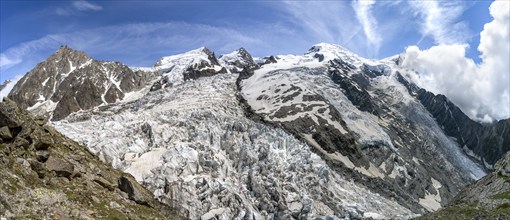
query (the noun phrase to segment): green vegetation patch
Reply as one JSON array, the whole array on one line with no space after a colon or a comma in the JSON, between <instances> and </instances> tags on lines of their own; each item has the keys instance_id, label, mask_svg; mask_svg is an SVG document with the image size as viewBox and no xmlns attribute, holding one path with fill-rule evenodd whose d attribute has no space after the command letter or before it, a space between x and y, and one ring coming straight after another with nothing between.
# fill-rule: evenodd
<instances>
[{"instance_id":1,"label":"green vegetation patch","mask_svg":"<svg viewBox=\"0 0 510 220\"><path fill-rule=\"evenodd\" d=\"M510 191L507 191L491 196L491 199L500 200L510 200Z\"/></svg>"}]
</instances>

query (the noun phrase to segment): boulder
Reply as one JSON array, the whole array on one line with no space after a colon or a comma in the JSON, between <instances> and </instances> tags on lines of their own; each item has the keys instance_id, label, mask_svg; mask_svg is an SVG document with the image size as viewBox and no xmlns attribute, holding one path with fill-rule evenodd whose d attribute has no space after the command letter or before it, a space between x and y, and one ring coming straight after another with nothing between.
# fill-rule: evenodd
<instances>
[{"instance_id":1,"label":"boulder","mask_svg":"<svg viewBox=\"0 0 510 220\"><path fill-rule=\"evenodd\" d=\"M152 197L152 195L140 186L133 177L125 175L119 178L118 183L118 188L122 191L128 194L129 199L133 200L134 201L139 204L146 205L148 205L148 201L150 201Z\"/></svg>"},{"instance_id":2,"label":"boulder","mask_svg":"<svg viewBox=\"0 0 510 220\"><path fill-rule=\"evenodd\" d=\"M38 161L31 159L27 160L29 161L31 169L37 173L39 178L44 178L46 173L44 166L44 164Z\"/></svg>"},{"instance_id":3,"label":"boulder","mask_svg":"<svg viewBox=\"0 0 510 220\"><path fill-rule=\"evenodd\" d=\"M15 103L11 100L5 97L4 98L2 102L0 102L0 127L7 126L10 128L13 128L21 126L22 122L22 115L20 109L18 109L16 103Z\"/></svg>"},{"instance_id":4,"label":"boulder","mask_svg":"<svg viewBox=\"0 0 510 220\"><path fill-rule=\"evenodd\" d=\"M54 171L57 175L58 176L68 177L69 179L74 172L74 165L62 159L58 158L54 156L49 156L45 164L48 171Z\"/></svg>"},{"instance_id":5,"label":"boulder","mask_svg":"<svg viewBox=\"0 0 510 220\"><path fill-rule=\"evenodd\" d=\"M37 161L42 162L46 162L49 156L49 152L46 150L41 150L36 152L36 157Z\"/></svg>"},{"instance_id":6,"label":"boulder","mask_svg":"<svg viewBox=\"0 0 510 220\"><path fill-rule=\"evenodd\" d=\"M0 128L0 138L3 140L7 141L12 139L13 138L12 134L7 126L4 126Z\"/></svg>"},{"instance_id":7,"label":"boulder","mask_svg":"<svg viewBox=\"0 0 510 220\"><path fill-rule=\"evenodd\" d=\"M50 134L42 131L41 130L37 130L39 131L35 131L39 133L38 135L37 133L38 138L36 142L34 144L35 149L38 150L47 150L52 144L53 146L53 140Z\"/></svg>"},{"instance_id":8,"label":"boulder","mask_svg":"<svg viewBox=\"0 0 510 220\"><path fill-rule=\"evenodd\" d=\"M98 184L107 189L110 191L114 191L116 186L115 185L111 183L107 180L101 177L98 177L94 179L94 182L98 183Z\"/></svg>"},{"instance_id":9,"label":"boulder","mask_svg":"<svg viewBox=\"0 0 510 220\"><path fill-rule=\"evenodd\" d=\"M35 121L37 125L42 126L46 123L46 119L42 116L37 116L34 118L34 122Z\"/></svg>"},{"instance_id":10,"label":"boulder","mask_svg":"<svg viewBox=\"0 0 510 220\"><path fill-rule=\"evenodd\" d=\"M19 136L15 138L14 142L14 146L18 148L21 148L28 149L29 145L30 145L29 141Z\"/></svg>"}]
</instances>

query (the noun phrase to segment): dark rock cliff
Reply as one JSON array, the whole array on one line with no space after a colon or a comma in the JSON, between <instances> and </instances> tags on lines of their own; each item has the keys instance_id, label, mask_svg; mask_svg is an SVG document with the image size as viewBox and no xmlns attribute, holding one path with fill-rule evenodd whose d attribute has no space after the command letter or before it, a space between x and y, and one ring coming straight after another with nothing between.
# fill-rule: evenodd
<instances>
[{"instance_id":1,"label":"dark rock cliff","mask_svg":"<svg viewBox=\"0 0 510 220\"><path fill-rule=\"evenodd\" d=\"M410 83L399 74L398 77L399 81L406 86L410 94L415 96L430 113L448 136L453 137L460 146L469 151L468 154L489 168L497 162L506 152L510 151L510 139L503 137L510 137L510 119L503 120L489 125L483 125L471 119L461 111L462 110L453 103L445 96L441 94L436 95L424 89L420 89L415 84Z\"/></svg>"}]
</instances>

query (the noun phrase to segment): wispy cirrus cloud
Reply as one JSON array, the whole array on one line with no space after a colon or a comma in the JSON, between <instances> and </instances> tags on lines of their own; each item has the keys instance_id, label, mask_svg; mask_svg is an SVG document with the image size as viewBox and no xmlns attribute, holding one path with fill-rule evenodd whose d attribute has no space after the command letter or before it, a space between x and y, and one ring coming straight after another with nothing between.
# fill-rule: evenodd
<instances>
[{"instance_id":1,"label":"wispy cirrus cloud","mask_svg":"<svg viewBox=\"0 0 510 220\"><path fill-rule=\"evenodd\" d=\"M452 44L465 43L470 36L468 27L465 22L460 20L461 15L466 9L465 3L457 1L437 1L433 0L431 1L409 1L408 4L415 15L421 18L421 27L420 31L423 37L431 37L436 44Z\"/></svg>"},{"instance_id":2,"label":"wispy cirrus cloud","mask_svg":"<svg viewBox=\"0 0 510 220\"><path fill-rule=\"evenodd\" d=\"M277 7L287 16L286 20L292 23L297 27L301 29L300 34L308 36L304 37L309 40L310 45L320 42L333 43L339 44L357 53L365 54L366 48L366 38L363 32L363 28L355 18L356 14L350 4L342 1L324 1L319 4L317 2L301 1L286 1Z\"/></svg>"},{"instance_id":3,"label":"wispy cirrus cloud","mask_svg":"<svg viewBox=\"0 0 510 220\"><path fill-rule=\"evenodd\" d=\"M99 11L103 9L103 7L99 5L93 4L87 1L81 0L83 1L74 1L72 5L73 5L74 8L80 11L90 11L88 10L95 11Z\"/></svg>"},{"instance_id":4,"label":"wispy cirrus cloud","mask_svg":"<svg viewBox=\"0 0 510 220\"><path fill-rule=\"evenodd\" d=\"M84 0L79 0L81 1L73 1L71 5L69 6L64 7L60 7L55 10L56 15L68 16L77 14L78 12L93 11L99 11L103 10L103 7L97 4L94 4Z\"/></svg>"},{"instance_id":5,"label":"wispy cirrus cloud","mask_svg":"<svg viewBox=\"0 0 510 220\"><path fill-rule=\"evenodd\" d=\"M352 6L356 14L357 19L361 24L363 28L364 33L367 39L367 48L372 48L370 52L372 57L377 54L382 42L382 37L378 34L377 29L377 21L372 13L372 8L376 1L374 0L356 0L352 2Z\"/></svg>"}]
</instances>

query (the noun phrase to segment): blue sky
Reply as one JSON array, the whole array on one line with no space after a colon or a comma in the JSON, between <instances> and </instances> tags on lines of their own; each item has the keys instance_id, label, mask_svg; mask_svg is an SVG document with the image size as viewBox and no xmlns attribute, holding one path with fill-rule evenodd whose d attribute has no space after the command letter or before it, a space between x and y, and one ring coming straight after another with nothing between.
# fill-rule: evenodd
<instances>
[{"instance_id":1,"label":"blue sky","mask_svg":"<svg viewBox=\"0 0 510 220\"><path fill-rule=\"evenodd\" d=\"M131 66L151 66L159 57L183 52L203 46L209 47L218 54L226 53L243 46L255 56L278 54L301 54L314 44L323 42L339 44L364 57L381 58L401 53L410 45L428 48L437 44L451 43L470 44L466 55L479 63L477 47L483 25L491 20L488 8L492 1L441 1L434 4L435 10L444 10L443 13L428 13L426 7L403 1L208 1L26 1L1 1L0 18L1 80L9 79L25 73L64 44L87 53L97 59L121 61ZM428 25L438 26L439 30L426 30ZM431 20L426 16L437 16Z\"/></svg>"}]
</instances>

